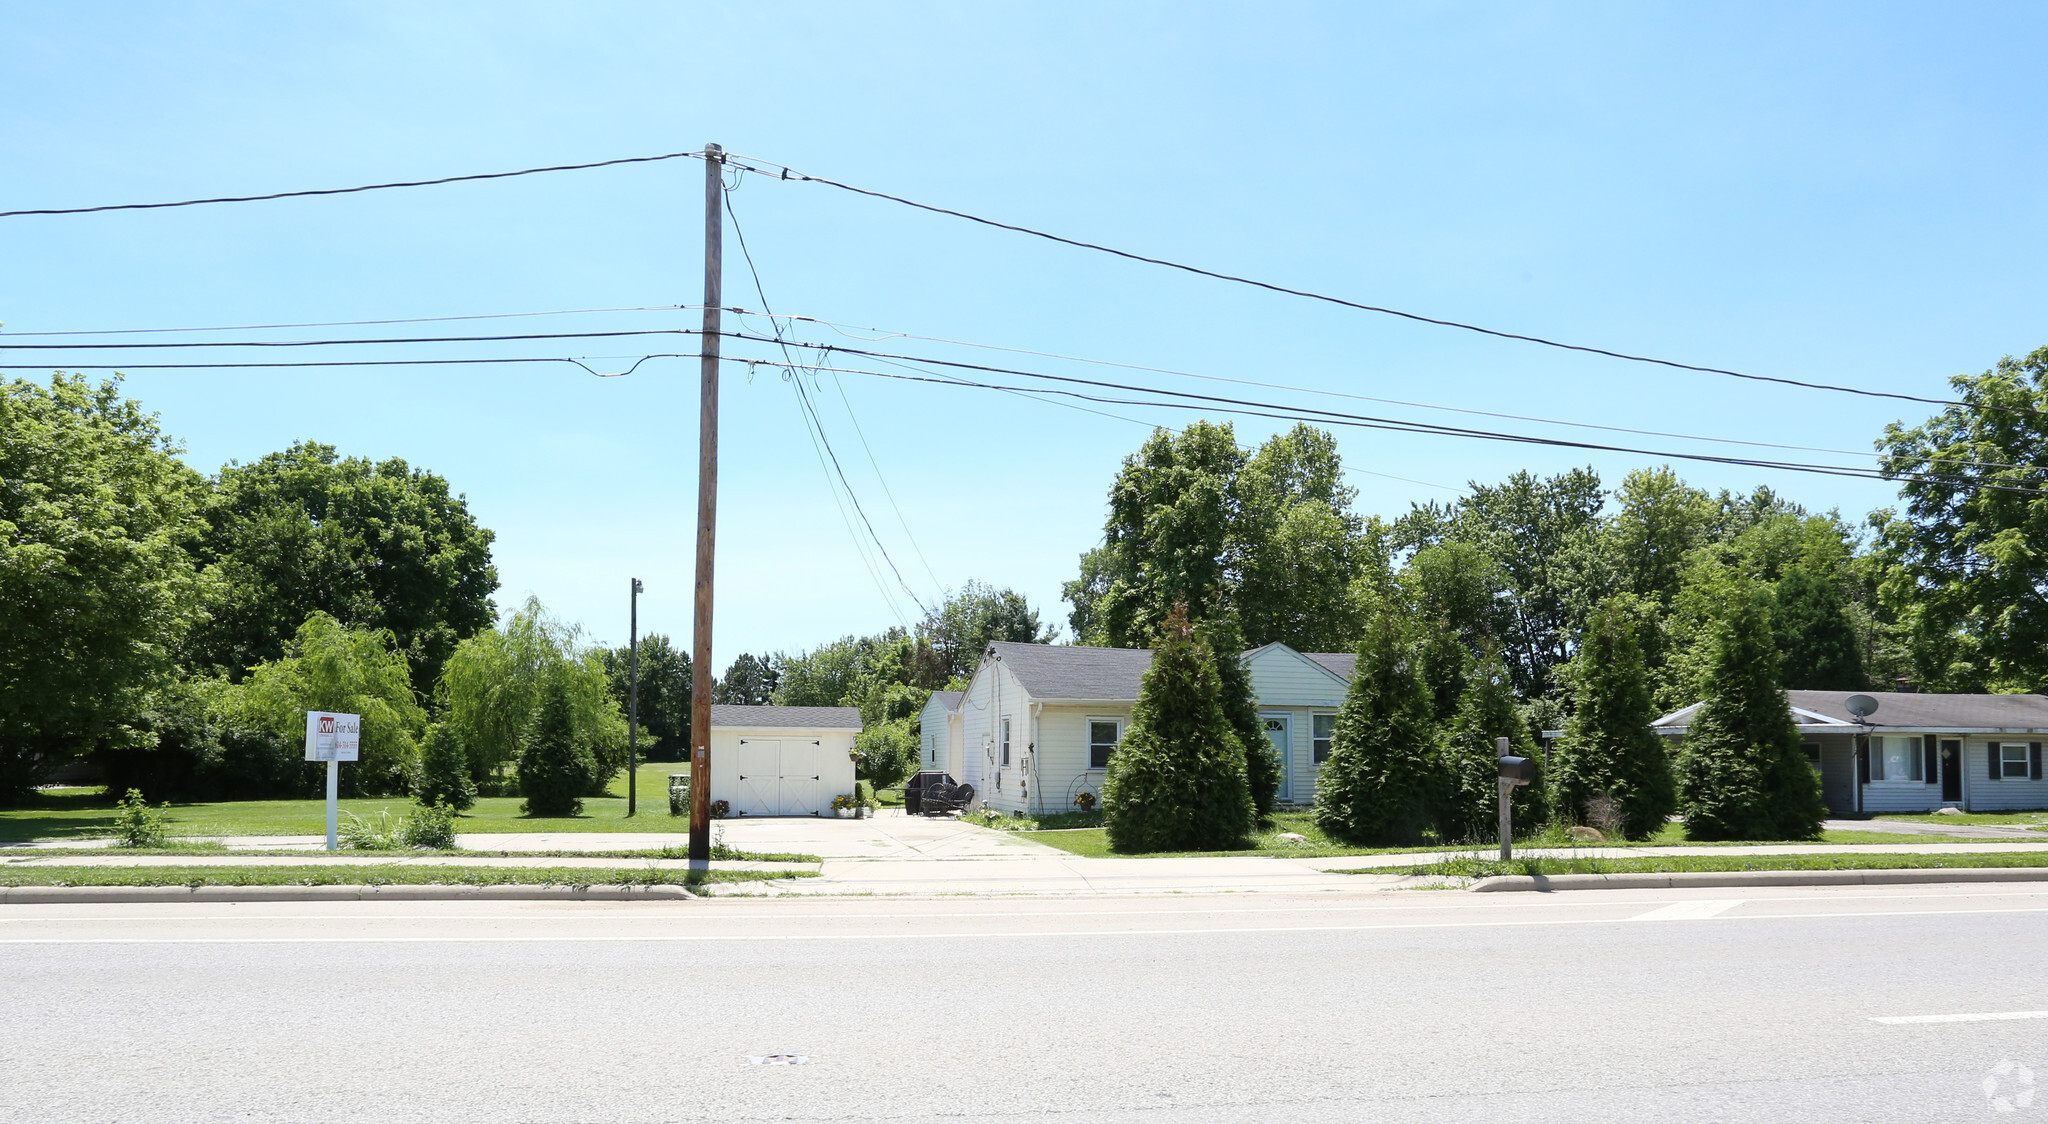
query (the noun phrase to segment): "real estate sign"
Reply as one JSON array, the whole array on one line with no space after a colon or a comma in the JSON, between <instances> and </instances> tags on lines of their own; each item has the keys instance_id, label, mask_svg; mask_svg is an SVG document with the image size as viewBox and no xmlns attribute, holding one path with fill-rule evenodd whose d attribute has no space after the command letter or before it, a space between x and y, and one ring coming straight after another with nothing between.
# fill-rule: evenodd
<instances>
[{"instance_id":1,"label":"real estate sign","mask_svg":"<svg viewBox=\"0 0 2048 1124\"><path fill-rule=\"evenodd\" d=\"M359 761L361 719L359 715L328 712L308 712L304 761Z\"/></svg>"}]
</instances>

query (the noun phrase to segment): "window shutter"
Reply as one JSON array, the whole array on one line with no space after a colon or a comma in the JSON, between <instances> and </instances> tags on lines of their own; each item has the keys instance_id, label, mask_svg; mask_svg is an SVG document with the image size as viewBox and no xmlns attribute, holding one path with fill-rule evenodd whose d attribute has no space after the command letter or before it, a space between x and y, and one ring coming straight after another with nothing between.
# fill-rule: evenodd
<instances>
[{"instance_id":1,"label":"window shutter","mask_svg":"<svg viewBox=\"0 0 2048 1124\"><path fill-rule=\"evenodd\" d=\"M1869 747L1869 738L1866 736L1857 738L1856 757L1858 780L1860 784L1868 784L1870 780Z\"/></svg>"},{"instance_id":2,"label":"window shutter","mask_svg":"<svg viewBox=\"0 0 2048 1124\"><path fill-rule=\"evenodd\" d=\"M2043 780L2043 758L2041 742L2032 742L2029 747L2030 757L2030 780Z\"/></svg>"},{"instance_id":3,"label":"window shutter","mask_svg":"<svg viewBox=\"0 0 2048 1124\"><path fill-rule=\"evenodd\" d=\"M2000 743L1992 742L1988 744L1989 778L1994 781L2002 779L2001 752Z\"/></svg>"},{"instance_id":4,"label":"window shutter","mask_svg":"<svg viewBox=\"0 0 2048 1124\"><path fill-rule=\"evenodd\" d=\"M1939 778L1939 767L1937 746L1935 734L1923 735L1923 780L1928 783L1936 783Z\"/></svg>"}]
</instances>

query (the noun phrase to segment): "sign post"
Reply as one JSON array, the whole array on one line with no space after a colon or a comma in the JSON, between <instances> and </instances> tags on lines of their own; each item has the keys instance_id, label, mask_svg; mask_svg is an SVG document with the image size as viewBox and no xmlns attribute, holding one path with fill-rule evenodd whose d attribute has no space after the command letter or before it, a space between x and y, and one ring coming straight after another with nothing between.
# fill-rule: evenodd
<instances>
[{"instance_id":1,"label":"sign post","mask_svg":"<svg viewBox=\"0 0 2048 1124\"><path fill-rule=\"evenodd\" d=\"M361 719L359 715L308 711L304 760L327 762L327 851L338 851L338 790L339 762L359 760Z\"/></svg>"}]
</instances>

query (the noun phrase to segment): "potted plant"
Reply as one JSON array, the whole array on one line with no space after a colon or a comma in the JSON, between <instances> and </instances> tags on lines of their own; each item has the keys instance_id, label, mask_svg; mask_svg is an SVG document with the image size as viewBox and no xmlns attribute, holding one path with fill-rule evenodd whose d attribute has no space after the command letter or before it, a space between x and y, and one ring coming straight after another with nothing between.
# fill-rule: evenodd
<instances>
[{"instance_id":1,"label":"potted plant","mask_svg":"<svg viewBox=\"0 0 2048 1124\"><path fill-rule=\"evenodd\" d=\"M854 816L857 803L856 798L853 794L839 794L832 799L831 806L838 818L850 818Z\"/></svg>"},{"instance_id":2,"label":"potted plant","mask_svg":"<svg viewBox=\"0 0 2048 1124\"><path fill-rule=\"evenodd\" d=\"M715 819L727 818L730 814L730 802L722 798L711 802L709 809L710 816Z\"/></svg>"},{"instance_id":3,"label":"potted plant","mask_svg":"<svg viewBox=\"0 0 2048 1124\"><path fill-rule=\"evenodd\" d=\"M1097 796L1092 792L1083 790L1075 798L1075 804L1085 813L1093 811L1097 804Z\"/></svg>"}]
</instances>

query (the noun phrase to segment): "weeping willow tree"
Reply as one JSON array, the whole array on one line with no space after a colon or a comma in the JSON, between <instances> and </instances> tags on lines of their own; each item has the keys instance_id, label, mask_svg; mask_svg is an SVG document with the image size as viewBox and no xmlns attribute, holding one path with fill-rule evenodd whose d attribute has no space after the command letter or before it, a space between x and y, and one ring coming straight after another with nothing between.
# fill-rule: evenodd
<instances>
[{"instance_id":1,"label":"weeping willow tree","mask_svg":"<svg viewBox=\"0 0 2048 1124\"><path fill-rule=\"evenodd\" d=\"M624 767L626 722L611 694L601 652L581 644L581 629L550 616L537 598L530 598L498 628L484 630L463 641L449 659L436 690L442 721L461 746L473 780L483 784L517 761L533 729L543 698L552 687L559 690L574 735L591 750L597 764L591 794L601 790Z\"/></svg>"}]
</instances>

